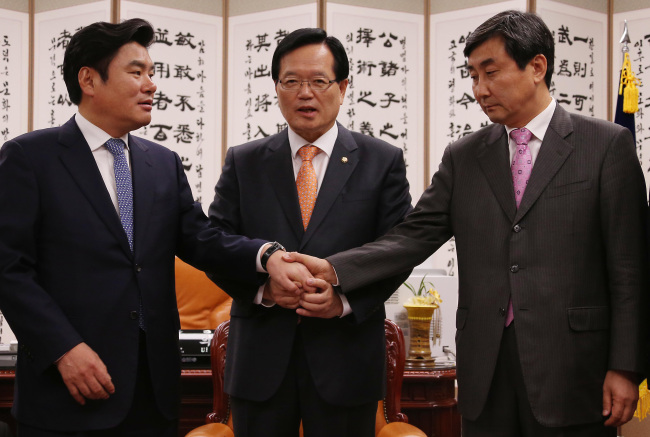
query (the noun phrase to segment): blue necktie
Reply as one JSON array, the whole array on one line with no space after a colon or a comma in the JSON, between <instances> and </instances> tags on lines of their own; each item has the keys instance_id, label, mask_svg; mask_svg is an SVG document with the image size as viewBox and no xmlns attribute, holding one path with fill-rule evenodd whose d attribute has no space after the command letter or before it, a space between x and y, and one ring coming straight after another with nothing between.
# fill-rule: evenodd
<instances>
[{"instance_id":1,"label":"blue necktie","mask_svg":"<svg viewBox=\"0 0 650 437\"><path fill-rule=\"evenodd\" d=\"M131 252L133 252L133 190L131 174L125 154L125 143L120 139L112 138L105 143L106 147L114 157L114 170L116 183L118 203L120 219L127 236ZM145 331L145 326L141 296L139 296L139 313L138 322L141 329Z\"/></svg>"},{"instance_id":2,"label":"blue necktie","mask_svg":"<svg viewBox=\"0 0 650 437\"><path fill-rule=\"evenodd\" d=\"M106 147L114 157L114 169L116 184L120 219L123 227L126 233L131 251L133 251L133 192L131 174L124 151L126 146L121 139L116 139L112 138L105 143Z\"/></svg>"}]
</instances>

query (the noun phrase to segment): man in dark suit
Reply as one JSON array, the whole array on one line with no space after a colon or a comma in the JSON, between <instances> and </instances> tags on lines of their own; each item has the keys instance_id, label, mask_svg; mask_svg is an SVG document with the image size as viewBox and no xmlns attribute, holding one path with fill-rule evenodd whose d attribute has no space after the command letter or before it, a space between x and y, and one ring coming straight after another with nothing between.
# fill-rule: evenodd
<instances>
[{"instance_id":1,"label":"man in dark suit","mask_svg":"<svg viewBox=\"0 0 650 437\"><path fill-rule=\"evenodd\" d=\"M403 151L382 141L346 130L335 122L348 82L348 59L342 44L321 29L300 29L290 34L279 43L273 57L272 74L280 108L290 127L276 135L229 149L209 214L213 224L227 231L257 238L282 241L287 248L322 257L372 241L402 220L411 207ZM230 394L235 432L238 437L297 437L301 418L306 436L373 436L377 403L384 393L384 303L409 273L345 295L335 292L329 287L318 293L287 293L277 289L272 280L261 289L216 275L212 279L233 297L224 389Z\"/></svg>"},{"instance_id":2,"label":"man in dark suit","mask_svg":"<svg viewBox=\"0 0 650 437\"><path fill-rule=\"evenodd\" d=\"M152 82L153 65L146 48L154 39L154 30L145 20L133 19L120 24L98 23L85 27L71 38L63 64L64 76L71 100L78 105L78 113L62 127L32 132L7 142L0 151L0 306L19 341L13 412L19 423L20 437L91 436L177 436L180 364L178 344L179 319L174 290L174 255L201 269L226 272L230 277L251 285L259 284L256 260L268 244L209 228L209 221L193 198L178 155L145 139L131 136L129 132L150 122L153 96L157 86ZM275 255L270 257L264 252L269 271L289 289L294 285L275 265L285 264Z\"/></svg>"},{"instance_id":3,"label":"man in dark suit","mask_svg":"<svg viewBox=\"0 0 650 437\"><path fill-rule=\"evenodd\" d=\"M612 123L567 113L549 94L554 58L554 37L538 15L508 10L487 20L468 37L465 51L475 97L493 124L448 146L431 184L406 220L375 243L327 258L328 263L296 255L312 272L334 283L337 279L345 293L418 265L453 235L456 241L459 267L459 295L456 324L458 394L464 436L616 436L616 427L632 418L638 395L638 375L642 370L642 295L646 292L644 233L646 204L644 180L629 131Z\"/></svg>"}]
</instances>

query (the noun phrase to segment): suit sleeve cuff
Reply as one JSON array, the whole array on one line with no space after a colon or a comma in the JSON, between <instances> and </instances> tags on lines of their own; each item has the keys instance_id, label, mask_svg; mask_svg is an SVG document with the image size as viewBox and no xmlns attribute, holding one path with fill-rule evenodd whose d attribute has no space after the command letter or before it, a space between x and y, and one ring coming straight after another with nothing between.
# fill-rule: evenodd
<instances>
[{"instance_id":1,"label":"suit sleeve cuff","mask_svg":"<svg viewBox=\"0 0 650 437\"><path fill-rule=\"evenodd\" d=\"M337 292L343 305L343 311L341 315L339 316L342 318L352 313L352 310L347 298L342 292L338 291Z\"/></svg>"},{"instance_id":2,"label":"suit sleeve cuff","mask_svg":"<svg viewBox=\"0 0 650 437\"><path fill-rule=\"evenodd\" d=\"M335 267L330 263L331 266L335 276L336 281L331 285L334 287L340 287L340 283ZM345 302L347 302L347 299L345 299ZM344 293L340 293L341 295Z\"/></svg>"}]
</instances>

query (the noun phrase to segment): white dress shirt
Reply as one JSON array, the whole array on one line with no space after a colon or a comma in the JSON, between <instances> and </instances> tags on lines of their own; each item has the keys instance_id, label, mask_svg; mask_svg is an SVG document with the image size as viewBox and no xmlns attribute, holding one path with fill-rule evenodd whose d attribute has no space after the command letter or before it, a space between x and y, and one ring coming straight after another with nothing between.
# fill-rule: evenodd
<instances>
[{"instance_id":1,"label":"white dress shirt","mask_svg":"<svg viewBox=\"0 0 650 437\"><path fill-rule=\"evenodd\" d=\"M117 190L114 171L114 157L104 144L112 137L100 128L96 126L86 119L78 112L75 115L75 121L89 146L117 213L119 214L119 208L117 196ZM128 134L121 137L126 146L125 155L129 168L131 168L129 151Z\"/></svg>"}]
</instances>

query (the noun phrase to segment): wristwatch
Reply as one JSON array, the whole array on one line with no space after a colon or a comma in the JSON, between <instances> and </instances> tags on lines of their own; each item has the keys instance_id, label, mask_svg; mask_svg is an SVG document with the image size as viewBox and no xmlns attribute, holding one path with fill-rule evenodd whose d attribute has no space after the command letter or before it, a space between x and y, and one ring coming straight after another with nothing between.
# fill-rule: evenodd
<instances>
[{"instance_id":1,"label":"wristwatch","mask_svg":"<svg viewBox=\"0 0 650 437\"><path fill-rule=\"evenodd\" d=\"M272 254L273 254L279 250L286 251L286 249L278 242L273 242L262 255L261 258L261 265L264 271L268 271L267 270L266 266L268 261Z\"/></svg>"}]
</instances>

